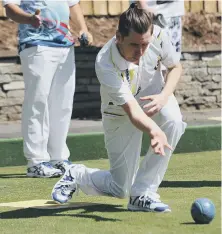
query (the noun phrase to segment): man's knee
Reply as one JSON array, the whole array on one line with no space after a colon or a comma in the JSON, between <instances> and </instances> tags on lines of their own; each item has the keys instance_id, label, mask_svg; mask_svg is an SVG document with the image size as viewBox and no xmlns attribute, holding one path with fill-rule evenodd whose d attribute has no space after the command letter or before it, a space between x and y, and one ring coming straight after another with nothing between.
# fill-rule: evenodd
<instances>
[{"instance_id":1,"label":"man's knee","mask_svg":"<svg viewBox=\"0 0 222 234\"><path fill-rule=\"evenodd\" d=\"M170 119L172 120L168 120L166 123L165 130L172 132L174 132L182 135L184 132L186 128L187 124L185 122L184 123L182 119Z\"/></svg>"}]
</instances>

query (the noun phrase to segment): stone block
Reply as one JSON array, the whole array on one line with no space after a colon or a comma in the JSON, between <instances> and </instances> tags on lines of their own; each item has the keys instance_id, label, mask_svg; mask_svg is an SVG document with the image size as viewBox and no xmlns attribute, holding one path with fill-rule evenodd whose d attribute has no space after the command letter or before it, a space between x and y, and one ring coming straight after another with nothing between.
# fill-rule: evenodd
<instances>
[{"instance_id":1,"label":"stone block","mask_svg":"<svg viewBox=\"0 0 222 234\"><path fill-rule=\"evenodd\" d=\"M82 93L80 92L84 93L87 93L88 91L87 85L77 85L75 91L77 93Z\"/></svg>"},{"instance_id":2,"label":"stone block","mask_svg":"<svg viewBox=\"0 0 222 234\"><path fill-rule=\"evenodd\" d=\"M203 61L198 61L200 60L192 61L186 60L181 62L183 68L190 68L188 69L192 68L195 68L206 67L207 62Z\"/></svg>"},{"instance_id":3,"label":"stone block","mask_svg":"<svg viewBox=\"0 0 222 234\"><path fill-rule=\"evenodd\" d=\"M21 120L21 114L20 113L17 113L13 114L8 114L8 117L9 121L14 121Z\"/></svg>"},{"instance_id":4,"label":"stone block","mask_svg":"<svg viewBox=\"0 0 222 234\"><path fill-rule=\"evenodd\" d=\"M0 100L2 98L6 98L6 93L1 90L1 87L0 90Z\"/></svg>"},{"instance_id":5,"label":"stone block","mask_svg":"<svg viewBox=\"0 0 222 234\"><path fill-rule=\"evenodd\" d=\"M0 67L0 74L10 74L19 73L23 72L21 70L21 65L16 64L12 63L7 63L5 64L1 64Z\"/></svg>"},{"instance_id":6,"label":"stone block","mask_svg":"<svg viewBox=\"0 0 222 234\"><path fill-rule=\"evenodd\" d=\"M187 83L183 82L179 82L177 86L177 90L186 90L186 91L188 90L201 88L201 83L196 81L192 82L185 82Z\"/></svg>"},{"instance_id":7,"label":"stone block","mask_svg":"<svg viewBox=\"0 0 222 234\"><path fill-rule=\"evenodd\" d=\"M91 53L86 53L84 54L76 54L76 62L83 61L87 62L90 61L94 62L95 65L95 62L97 54Z\"/></svg>"},{"instance_id":8,"label":"stone block","mask_svg":"<svg viewBox=\"0 0 222 234\"><path fill-rule=\"evenodd\" d=\"M16 81L6 84L3 85L3 89L7 91L10 90L20 90L24 89L24 82L20 81Z\"/></svg>"},{"instance_id":9,"label":"stone block","mask_svg":"<svg viewBox=\"0 0 222 234\"><path fill-rule=\"evenodd\" d=\"M201 96L203 97L199 96L194 96L192 97L191 97L185 100L185 103L188 104L202 104L206 105L208 103L215 103L216 101L216 97L214 96Z\"/></svg>"},{"instance_id":10,"label":"stone block","mask_svg":"<svg viewBox=\"0 0 222 234\"><path fill-rule=\"evenodd\" d=\"M191 71L192 77L193 75L196 79L197 78L201 80L204 80L204 76L205 77L208 75L207 70L207 68L195 68L191 69Z\"/></svg>"},{"instance_id":11,"label":"stone block","mask_svg":"<svg viewBox=\"0 0 222 234\"><path fill-rule=\"evenodd\" d=\"M214 75L221 75L221 68L219 67L214 67L216 68L210 67L208 67L208 73Z\"/></svg>"},{"instance_id":12,"label":"stone block","mask_svg":"<svg viewBox=\"0 0 222 234\"><path fill-rule=\"evenodd\" d=\"M76 107L76 109L80 109L84 110L86 108L94 109L95 108L100 108L101 102L99 101L93 101L89 102L80 102L74 103L74 111Z\"/></svg>"},{"instance_id":13,"label":"stone block","mask_svg":"<svg viewBox=\"0 0 222 234\"><path fill-rule=\"evenodd\" d=\"M185 60L199 60L200 58L200 57L199 53L194 53L196 54L190 53L183 53L183 56Z\"/></svg>"},{"instance_id":14,"label":"stone block","mask_svg":"<svg viewBox=\"0 0 222 234\"><path fill-rule=\"evenodd\" d=\"M193 105L183 104L181 105L180 106L181 110L190 111L195 111L197 109L196 106Z\"/></svg>"},{"instance_id":15,"label":"stone block","mask_svg":"<svg viewBox=\"0 0 222 234\"><path fill-rule=\"evenodd\" d=\"M15 107L13 106L4 106L6 107L1 107L0 114L5 114L5 115L18 113Z\"/></svg>"},{"instance_id":16,"label":"stone block","mask_svg":"<svg viewBox=\"0 0 222 234\"><path fill-rule=\"evenodd\" d=\"M202 84L202 85L204 89L215 90L221 90L221 82L217 83L213 82L205 82L203 83Z\"/></svg>"},{"instance_id":17,"label":"stone block","mask_svg":"<svg viewBox=\"0 0 222 234\"><path fill-rule=\"evenodd\" d=\"M90 84L91 80L91 78L88 78L78 77L76 80L77 85L86 85Z\"/></svg>"},{"instance_id":18,"label":"stone block","mask_svg":"<svg viewBox=\"0 0 222 234\"><path fill-rule=\"evenodd\" d=\"M22 105L17 105L13 107L16 109L17 113L21 113L22 111Z\"/></svg>"},{"instance_id":19,"label":"stone block","mask_svg":"<svg viewBox=\"0 0 222 234\"><path fill-rule=\"evenodd\" d=\"M24 90L11 90L13 91L8 91L7 93L7 97L10 98L22 97L23 99L24 95Z\"/></svg>"},{"instance_id":20,"label":"stone block","mask_svg":"<svg viewBox=\"0 0 222 234\"><path fill-rule=\"evenodd\" d=\"M204 76L199 75L199 76L194 77L193 81L194 80L202 82L200 83L210 81L212 80L212 76L210 75L205 75L207 76L203 75Z\"/></svg>"},{"instance_id":21,"label":"stone block","mask_svg":"<svg viewBox=\"0 0 222 234\"><path fill-rule=\"evenodd\" d=\"M8 117L9 116L5 115L0 114L0 122L3 122L8 121Z\"/></svg>"},{"instance_id":22,"label":"stone block","mask_svg":"<svg viewBox=\"0 0 222 234\"><path fill-rule=\"evenodd\" d=\"M183 75L180 80L180 82L185 82L183 83L187 82L191 82L192 80L192 76L187 75Z\"/></svg>"},{"instance_id":23,"label":"stone block","mask_svg":"<svg viewBox=\"0 0 222 234\"><path fill-rule=\"evenodd\" d=\"M88 93L75 93L74 100L75 104L77 102L85 102L90 101Z\"/></svg>"},{"instance_id":24,"label":"stone block","mask_svg":"<svg viewBox=\"0 0 222 234\"><path fill-rule=\"evenodd\" d=\"M89 61L85 60L86 61L76 61L76 68L79 69L79 68L84 69L92 69L93 68L94 70L95 66L95 62L91 61L93 62Z\"/></svg>"},{"instance_id":25,"label":"stone block","mask_svg":"<svg viewBox=\"0 0 222 234\"><path fill-rule=\"evenodd\" d=\"M22 105L24 98L18 97L16 98L8 98L0 99L0 107L11 106L18 105Z\"/></svg>"},{"instance_id":26,"label":"stone block","mask_svg":"<svg viewBox=\"0 0 222 234\"><path fill-rule=\"evenodd\" d=\"M94 68L90 69L77 68L76 71L76 77L88 77L86 78L91 77L96 77L95 69Z\"/></svg>"},{"instance_id":27,"label":"stone block","mask_svg":"<svg viewBox=\"0 0 222 234\"><path fill-rule=\"evenodd\" d=\"M219 75L212 75L212 80L215 82L221 82L221 76Z\"/></svg>"},{"instance_id":28,"label":"stone block","mask_svg":"<svg viewBox=\"0 0 222 234\"><path fill-rule=\"evenodd\" d=\"M88 92L93 93L99 93L100 91L100 86L98 85L89 85L88 88Z\"/></svg>"},{"instance_id":29,"label":"stone block","mask_svg":"<svg viewBox=\"0 0 222 234\"><path fill-rule=\"evenodd\" d=\"M202 92L201 88L196 88L198 89L192 88L194 89L184 90L186 89L182 90L176 90L175 93L176 95L181 96L184 98L186 98L194 96L198 96L202 94Z\"/></svg>"},{"instance_id":30,"label":"stone block","mask_svg":"<svg viewBox=\"0 0 222 234\"><path fill-rule=\"evenodd\" d=\"M207 96L215 96L220 94L222 92L219 90L213 90L205 89L206 88L202 89L202 95Z\"/></svg>"},{"instance_id":31,"label":"stone block","mask_svg":"<svg viewBox=\"0 0 222 234\"><path fill-rule=\"evenodd\" d=\"M216 97L216 99L218 103L221 103L221 94L218 94Z\"/></svg>"},{"instance_id":32,"label":"stone block","mask_svg":"<svg viewBox=\"0 0 222 234\"><path fill-rule=\"evenodd\" d=\"M218 56L214 57L214 59L208 61L207 63L208 67L221 67L221 56Z\"/></svg>"},{"instance_id":33,"label":"stone block","mask_svg":"<svg viewBox=\"0 0 222 234\"><path fill-rule=\"evenodd\" d=\"M201 55L201 59L204 61L209 61L215 59L213 58L217 58L221 55L217 53L219 52L205 52L207 53L202 53Z\"/></svg>"},{"instance_id":34,"label":"stone block","mask_svg":"<svg viewBox=\"0 0 222 234\"><path fill-rule=\"evenodd\" d=\"M0 74L0 84L9 83L12 81L11 76L10 74Z\"/></svg>"},{"instance_id":35,"label":"stone block","mask_svg":"<svg viewBox=\"0 0 222 234\"><path fill-rule=\"evenodd\" d=\"M210 103L206 102L204 105L205 109L217 109L218 107L218 103ZM202 109L204 109L203 106Z\"/></svg>"},{"instance_id":36,"label":"stone block","mask_svg":"<svg viewBox=\"0 0 222 234\"><path fill-rule=\"evenodd\" d=\"M10 76L12 81L24 81L23 75L21 74L11 74Z\"/></svg>"}]
</instances>

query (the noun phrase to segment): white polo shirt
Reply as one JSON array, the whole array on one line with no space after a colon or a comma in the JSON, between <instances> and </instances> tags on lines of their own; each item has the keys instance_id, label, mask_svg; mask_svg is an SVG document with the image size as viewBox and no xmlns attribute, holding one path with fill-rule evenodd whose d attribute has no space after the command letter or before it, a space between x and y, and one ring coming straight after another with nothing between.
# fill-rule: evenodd
<instances>
[{"instance_id":1,"label":"white polo shirt","mask_svg":"<svg viewBox=\"0 0 222 234\"><path fill-rule=\"evenodd\" d=\"M125 111L120 106L135 98L138 100L139 95L143 90L155 89L155 87L161 90L164 84L161 74L158 69L160 61L165 67L172 67L178 63L180 59L173 46L168 35L159 27L155 25L154 28L151 42L142 57L140 58L139 65L126 61L120 54L117 48L115 36L109 41L107 42L97 55L95 66L97 76L100 83L100 91L102 104L101 105L101 110L102 114L114 116L122 116L126 115Z\"/></svg>"}]
</instances>

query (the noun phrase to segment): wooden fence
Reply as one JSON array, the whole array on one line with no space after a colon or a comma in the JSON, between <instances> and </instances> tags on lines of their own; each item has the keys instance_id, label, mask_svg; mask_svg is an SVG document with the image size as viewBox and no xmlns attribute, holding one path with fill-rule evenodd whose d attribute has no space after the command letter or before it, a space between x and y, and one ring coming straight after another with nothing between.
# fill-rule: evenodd
<instances>
[{"instance_id":1,"label":"wooden fence","mask_svg":"<svg viewBox=\"0 0 222 234\"><path fill-rule=\"evenodd\" d=\"M100 0L81 0L80 2L84 15L88 15L103 16L109 15L113 16L118 15L126 9L127 9L129 5L129 1L127 0L108 0L104 1ZM217 12L221 13L221 0L185 0L185 6L186 12L199 12L204 11L210 13L217 13ZM5 17L5 13L4 9L1 4L0 7L0 17Z\"/></svg>"}]
</instances>

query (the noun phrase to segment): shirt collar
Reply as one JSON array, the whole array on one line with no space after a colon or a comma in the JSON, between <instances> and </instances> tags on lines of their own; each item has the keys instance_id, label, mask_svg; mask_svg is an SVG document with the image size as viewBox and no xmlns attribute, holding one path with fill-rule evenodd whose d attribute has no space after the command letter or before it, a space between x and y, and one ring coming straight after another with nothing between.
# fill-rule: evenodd
<instances>
[{"instance_id":1,"label":"shirt collar","mask_svg":"<svg viewBox=\"0 0 222 234\"><path fill-rule=\"evenodd\" d=\"M116 66L117 66L119 70L123 71L127 69L131 70L132 69L138 68L138 65L135 64L128 61L123 58L119 52L117 47L116 44L116 38L114 37L112 42L111 49L111 57L112 61L115 65Z\"/></svg>"}]
</instances>

